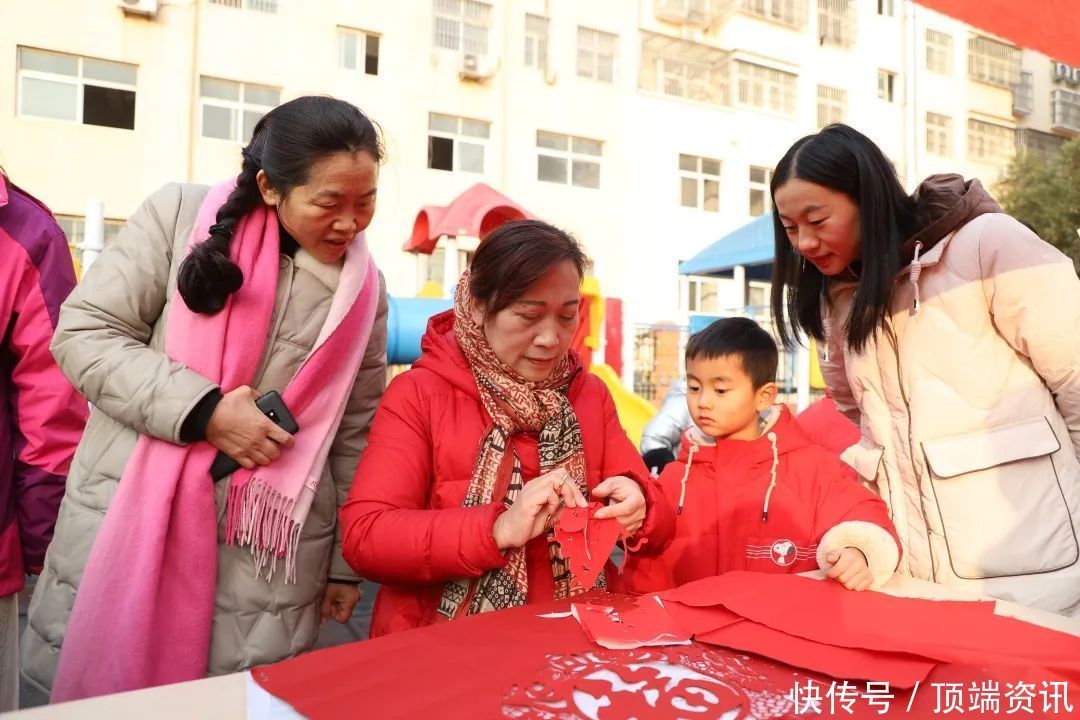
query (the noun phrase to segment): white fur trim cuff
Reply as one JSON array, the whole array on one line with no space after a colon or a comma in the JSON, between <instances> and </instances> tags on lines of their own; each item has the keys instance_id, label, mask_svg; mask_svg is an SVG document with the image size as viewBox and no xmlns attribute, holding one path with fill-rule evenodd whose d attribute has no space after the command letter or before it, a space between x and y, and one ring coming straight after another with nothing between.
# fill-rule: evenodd
<instances>
[{"instance_id":1,"label":"white fur trim cuff","mask_svg":"<svg viewBox=\"0 0 1080 720\"><path fill-rule=\"evenodd\" d=\"M825 559L832 551L850 547L860 550L866 558L870 570L873 577L872 588L879 588L892 576L898 565L900 556L896 541L887 531L875 524L864 521L844 521L829 529L819 542L817 550L817 563L822 570L828 570L832 565Z\"/></svg>"}]
</instances>

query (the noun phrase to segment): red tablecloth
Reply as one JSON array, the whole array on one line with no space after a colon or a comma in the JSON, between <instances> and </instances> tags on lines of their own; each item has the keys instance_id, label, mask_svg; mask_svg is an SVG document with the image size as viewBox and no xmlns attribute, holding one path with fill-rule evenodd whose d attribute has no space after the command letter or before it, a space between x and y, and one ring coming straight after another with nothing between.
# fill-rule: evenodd
<instances>
[{"instance_id":1,"label":"red tablecloth","mask_svg":"<svg viewBox=\"0 0 1080 720\"><path fill-rule=\"evenodd\" d=\"M268 691L311 718L545 718L716 718L875 717L1080 718L1080 639L988 613L986 604L894 598L874 593L846 593L832 604L822 582L789 576L781 583L754 575L717 594L753 617L732 645L756 649L754 653L720 647L696 640L693 645L612 651L591 644L573 617L543 618L544 613L568 611L570 601L492 613L317 652L253 671L253 678ZM796 642L800 653L783 655L790 662L835 652L851 663L851 649L812 639L831 623L837 632L827 634L851 644L851 632L886 605L895 615L881 617L873 637L846 672L842 664L836 674L873 679L898 672L895 664L905 637L920 647L933 649L935 613L952 624L938 629L948 653L963 645L963 664L937 664L913 691L879 682L838 679L762 657L785 633ZM772 594L782 589L784 602L740 604L752 599L754 587ZM626 606L626 597L590 592L590 601ZM1054 669L1018 660L1011 651L1054 660ZM796 636L775 627L787 623L793 628L817 628ZM993 647L988 665L979 662L977 647ZM968 621L982 637L969 637L962 627ZM723 623L703 638L739 625ZM929 621L929 627L915 628L909 620ZM927 661L919 656L903 656L905 662ZM841 622L834 613L842 611L852 622Z\"/></svg>"}]
</instances>

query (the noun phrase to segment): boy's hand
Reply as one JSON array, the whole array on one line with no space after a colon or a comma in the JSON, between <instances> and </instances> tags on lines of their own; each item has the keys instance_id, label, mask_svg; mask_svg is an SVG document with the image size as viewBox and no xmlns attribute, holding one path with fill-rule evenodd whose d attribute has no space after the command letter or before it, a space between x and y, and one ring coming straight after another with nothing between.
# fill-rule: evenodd
<instances>
[{"instance_id":1,"label":"boy's hand","mask_svg":"<svg viewBox=\"0 0 1080 720\"><path fill-rule=\"evenodd\" d=\"M848 547L841 550L834 550L827 555L826 559L832 566L826 571L825 576L838 582L848 590L862 591L870 588L873 578L868 566L866 559L862 552L852 547Z\"/></svg>"}]
</instances>

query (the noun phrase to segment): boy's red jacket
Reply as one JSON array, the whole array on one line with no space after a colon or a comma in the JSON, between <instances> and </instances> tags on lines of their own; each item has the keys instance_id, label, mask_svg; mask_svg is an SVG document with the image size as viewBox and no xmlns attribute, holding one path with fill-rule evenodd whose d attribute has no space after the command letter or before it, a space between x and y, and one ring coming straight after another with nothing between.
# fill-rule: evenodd
<instances>
[{"instance_id":1,"label":"boy's red jacket","mask_svg":"<svg viewBox=\"0 0 1080 720\"><path fill-rule=\"evenodd\" d=\"M665 552L654 558L631 555L617 584L619 590L630 592L657 591L733 570L796 573L828 567L825 557L834 549L856 547L865 555L877 586L885 582L897 567L900 545L883 500L847 476L837 456L810 442L785 407L776 406L761 437L753 441L709 439L694 426L684 434L679 460L666 466L659 479L665 498L677 510L675 537Z\"/></svg>"}]
</instances>

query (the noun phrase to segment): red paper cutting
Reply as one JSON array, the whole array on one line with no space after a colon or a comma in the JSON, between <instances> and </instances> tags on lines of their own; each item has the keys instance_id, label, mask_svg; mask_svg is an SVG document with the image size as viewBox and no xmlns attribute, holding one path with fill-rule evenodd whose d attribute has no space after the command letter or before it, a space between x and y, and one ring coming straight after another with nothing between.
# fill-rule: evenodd
<instances>
[{"instance_id":1,"label":"red paper cutting","mask_svg":"<svg viewBox=\"0 0 1080 720\"><path fill-rule=\"evenodd\" d=\"M572 572L578 591L592 589L599 574L608 560L623 529L616 518L596 519L594 513L605 505L598 502L589 504L588 508L564 508L555 526L555 541L559 543L562 554Z\"/></svg>"},{"instance_id":2,"label":"red paper cutting","mask_svg":"<svg viewBox=\"0 0 1080 720\"><path fill-rule=\"evenodd\" d=\"M583 603L572 604L572 610L589 639L607 649L628 649L649 646L690 644L690 635L679 628L655 595L641 598L632 609L621 611L606 605Z\"/></svg>"},{"instance_id":3,"label":"red paper cutting","mask_svg":"<svg viewBox=\"0 0 1080 720\"><path fill-rule=\"evenodd\" d=\"M531 684L515 686L503 699L502 716L527 720L546 720L569 718L667 720L678 718L769 720L793 717L794 703L787 696L797 680L807 679L767 660L738 656L723 650L689 646L677 648L603 651L566 656L551 656ZM819 683L826 679L813 676Z\"/></svg>"}]
</instances>

